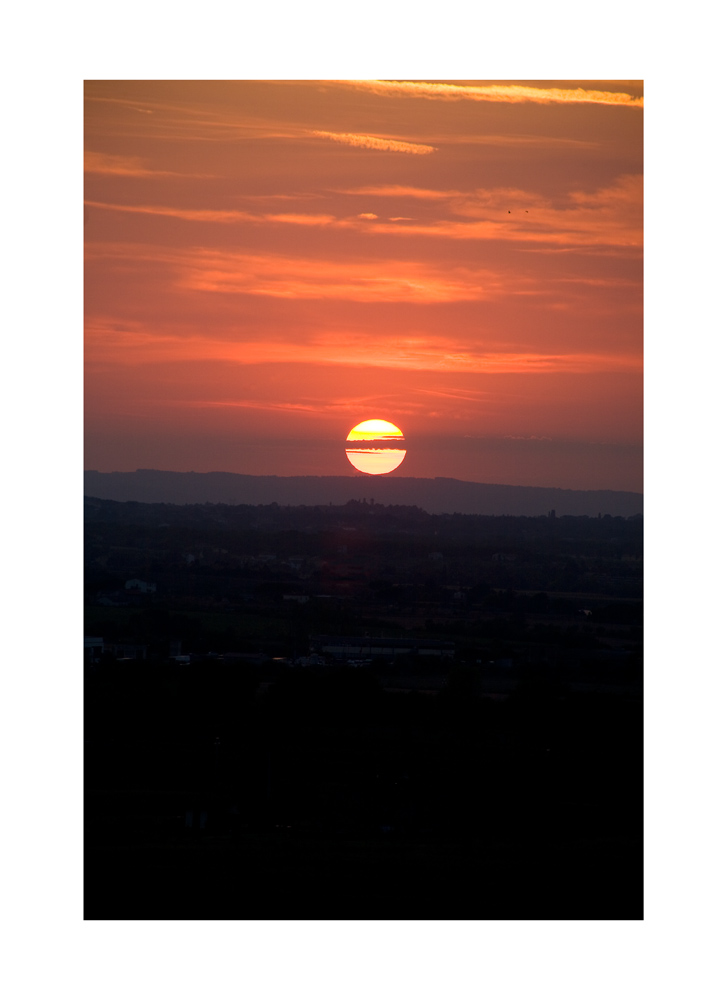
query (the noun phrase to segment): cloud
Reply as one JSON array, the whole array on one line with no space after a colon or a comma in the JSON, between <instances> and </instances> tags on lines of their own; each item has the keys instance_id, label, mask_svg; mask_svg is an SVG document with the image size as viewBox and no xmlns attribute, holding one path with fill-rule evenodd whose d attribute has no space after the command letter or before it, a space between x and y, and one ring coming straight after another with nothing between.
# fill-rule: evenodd
<instances>
[{"instance_id":1,"label":"cloud","mask_svg":"<svg viewBox=\"0 0 727 1000\"><path fill-rule=\"evenodd\" d=\"M173 206L124 204L86 200L86 206L106 210L178 218L190 222L233 224L245 223L324 227L341 230L366 228L367 232L459 240L465 239L506 241L526 245L594 246L641 247L643 239L643 179L639 174L619 177L610 187L589 192L576 190L556 201L535 193L513 188L477 189L473 191L437 190L401 185L368 186L350 189L341 193L371 197L419 200L441 206L436 209L440 216L420 219L398 214L363 212L347 218L325 213L287 212L255 213L239 209L184 208Z\"/></svg>"},{"instance_id":2,"label":"cloud","mask_svg":"<svg viewBox=\"0 0 727 1000\"><path fill-rule=\"evenodd\" d=\"M361 302L448 302L481 300L499 292L501 279L492 273L459 268L444 276L439 268L414 261L384 260L363 261L328 260L272 255L229 254L208 250L200 250L188 256L183 263L181 280L185 287L201 291L257 295L297 299L337 299Z\"/></svg>"},{"instance_id":3,"label":"cloud","mask_svg":"<svg viewBox=\"0 0 727 1000\"><path fill-rule=\"evenodd\" d=\"M596 245L640 248L643 241L643 178L637 175L620 177L611 187L591 192L575 191L559 202L528 192L516 189L479 189L468 194L448 192L439 200L437 192L426 192L424 196L433 200L449 201L451 217L408 223L399 218L396 223L381 221L371 224L374 232L456 239L498 240L526 244ZM404 197L419 197L413 189L390 187L377 190L380 195Z\"/></svg>"},{"instance_id":4,"label":"cloud","mask_svg":"<svg viewBox=\"0 0 727 1000\"><path fill-rule=\"evenodd\" d=\"M133 156L123 156L106 154L90 151L86 151L84 155L84 173L145 177L168 174L168 171L151 170L143 166L141 158Z\"/></svg>"},{"instance_id":5,"label":"cloud","mask_svg":"<svg viewBox=\"0 0 727 1000\"><path fill-rule=\"evenodd\" d=\"M339 193L370 198L390 198L398 201L417 200L432 203L440 217L416 218L400 215L380 219L370 227L374 232L456 239L496 240L532 244L557 244L584 247L589 245L641 247L643 235L643 178L639 175L626 175L616 179L612 185L591 192L573 191L563 198L554 200L533 192L514 188L477 189L467 192L449 189L439 190L403 185L366 186L347 189Z\"/></svg>"},{"instance_id":6,"label":"cloud","mask_svg":"<svg viewBox=\"0 0 727 1000\"><path fill-rule=\"evenodd\" d=\"M179 218L188 221L219 222L233 222L251 220L258 218L250 213L237 210L186 209L171 206L147 205L126 205L88 200L84 202L86 206L105 210Z\"/></svg>"},{"instance_id":7,"label":"cloud","mask_svg":"<svg viewBox=\"0 0 727 1000\"><path fill-rule=\"evenodd\" d=\"M251 217L258 221L271 222L294 225L315 226L326 226L334 224L338 221L335 216L320 213L316 214L296 213L270 213L259 217Z\"/></svg>"},{"instance_id":8,"label":"cloud","mask_svg":"<svg viewBox=\"0 0 727 1000\"><path fill-rule=\"evenodd\" d=\"M193 222L215 222L226 223L249 222L274 222L287 224L317 226L328 225L337 222L333 215L294 213L275 213L257 214L235 209L218 210L210 209L189 209L171 206L118 204L86 200L84 205L106 210L171 217Z\"/></svg>"},{"instance_id":9,"label":"cloud","mask_svg":"<svg viewBox=\"0 0 727 1000\"><path fill-rule=\"evenodd\" d=\"M418 82L372 80L343 80L336 83L369 91L381 96L402 96L441 100L467 100L512 103L533 102L537 103L596 104L618 106L643 107L643 98L624 93L584 89L542 88L508 84L476 86L470 85Z\"/></svg>"},{"instance_id":10,"label":"cloud","mask_svg":"<svg viewBox=\"0 0 727 1000\"><path fill-rule=\"evenodd\" d=\"M218 103L212 97L207 101L192 100L189 104L180 90L178 100L168 100L159 95L156 100L150 96L152 88L147 92L143 107L136 101L105 96L89 91L88 83L84 98L87 116L87 130L89 134L102 122L104 136L115 135L127 142L131 135L165 140L178 139L203 142L223 140L244 135L248 138L295 138L308 131L284 121L247 113L240 108Z\"/></svg>"},{"instance_id":11,"label":"cloud","mask_svg":"<svg viewBox=\"0 0 727 1000\"><path fill-rule=\"evenodd\" d=\"M525 135L521 134L478 134L466 133L454 134L450 133L439 135L435 132L429 135L430 139L447 145L486 146L496 147L525 153L529 149L547 149L551 147L560 152L596 150L600 149L600 142L561 136L552 136L540 134Z\"/></svg>"},{"instance_id":12,"label":"cloud","mask_svg":"<svg viewBox=\"0 0 727 1000\"><path fill-rule=\"evenodd\" d=\"M492 351L459 349L446 338L433 336L401 338L344 331L341 335L321 334L303 342L293 339L272 343L267 338L224 340L197 334L182 336L173 332L162 334L139 323L130 323L124 328L112 320L91 316L87 320L85 339L88 371L130 366L136 369L143 365L199 364L206 362L245 365L272 364L294 364L386 369L401 371L484 374L621 373L641 373L642 361L638 354L583 352ZM484 398L481 390L468 395L429 390L426 394L475 401Z\"/></svg>"},{"instance_id":13,"label":"cloud","mask_svg":"<svg viewBox=\"0 0 727 1000\"><path fill-rule=\"evenodd\" d=\"M186 173L156 169L150 169L144 165L141 157L106 154L92 151L84 151L84 172L91 174L144 177L166 177L166 176L209 179L216 176L212 174Z\"/></svg>"},{"instance_id":14,"label":"cloud","mask_svg":"<svg viewBox=\"0 0 727 1000\"><path fill-rule=\"evenodd\" d=\"M441 190L426 189L403 185L380 185L378 186L366 186L342 190L342 194L382 197L406 197L427 200L445 200L455 197L462 196L462 192L454 190Z\"/></svg>"},{"instance_id":15,"label":"cloud","mask_svg":"<svg viewBox=\"0 0 727 1000\"><path fill-rule=\"evenodd\" d=\"M311 130L309 134L358 147L377 150L385 150L420 155L425 155L435 151L435 147L422 144L418 144L363 134L329 132L317 130Z\"/></svg>"},{"instance_id":16,"label":"cloud","mask_svg":"<svg viewBox=\"0 0 727 1000\"><path fill-rule=\"evenodd\" d=\"M87 264L125 283L131 270L146 287L152 281L155 303L168 300L171 309L197 317L217 308L233 312L238 309L231 296L251 296L284 302L365 303L374 306L397 303L422 304L491 303L499 308L508 296L516 296L522 309L529 302L541 312L579 307L589 315L600 308L610 310L617 296L623 310L638 308L640 283L617 275L581 275L569 273L543 280L530 270L519 267L504 269L449 263L444 267L439 257L429 262L385 256L368 259L331 256L300 257L271 253L239 252L200 246L183 249L146 244L89 242L85 248ZM401 340L406 349L418 350L417 341ZM276 340L287 335L269 330L267 335ZM208 295L225 296L214 305ZM367 227L376 227L376 220L361 223Z\"/></svg>"}]
</instances>

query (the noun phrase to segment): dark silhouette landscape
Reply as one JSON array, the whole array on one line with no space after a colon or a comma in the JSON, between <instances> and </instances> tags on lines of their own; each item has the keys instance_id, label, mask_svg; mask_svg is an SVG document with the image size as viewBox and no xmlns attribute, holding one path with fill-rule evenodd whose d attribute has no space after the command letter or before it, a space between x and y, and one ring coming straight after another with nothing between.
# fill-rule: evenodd
<instances>
[{"instance_id":1,"label":"dark silhouette landscape","mask_svg":"<svg viewBox=\"0 0 727 1000\"><path fill-rule=\"evenodd\" d=\"M257 476L223 472L187 473L141 469L132 472L101 473L90 469L83 474L85 495L114 500L153 503L194 504L201 503L311 505L332 503L338 505L367 496L379 503L420 507L431 514L448 513L537 516L553 509L559 514L596 516L600 513L626 517L643 513L643 497L641 493L607 490L578 490L486 484L439 477L428 479L399 476Z\"/></svg>"},{"instance_id":2,"label":"dark silhouette landscape","mask_svg":"<svg viewBox=\"0 0 727 1000\"><path fill-rule=\"evenodd\" d=\"M86 918L104 919L642 919L642 517L429 514L420 507L356 501L338 505L125 503L89 496L86 500L86 724Z\"/></svg>"}]
</instances>

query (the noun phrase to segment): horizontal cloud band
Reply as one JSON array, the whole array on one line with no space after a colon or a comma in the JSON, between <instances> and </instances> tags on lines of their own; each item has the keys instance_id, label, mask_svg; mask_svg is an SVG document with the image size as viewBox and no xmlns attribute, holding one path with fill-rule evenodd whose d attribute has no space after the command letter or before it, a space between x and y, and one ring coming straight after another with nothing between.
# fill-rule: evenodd
<instances>
[{"instance_id":1,"label":"horizontal cloud band","mask_svg":"<svg viewBox=\"0 0 727 1000\"><path fill-rule=\"evenodd\" d=\"M378 95L404 96L444 100L468 100L513 103L529 102L544 103L584 103L636 107L643 107L643 98L624 93L583 89L541 88L507 84L482 86L420 82L371 80L349 80L338 83L374 92Z\"/></svg>"},{"instance_id":2,"label":"horizontal cloud band","mask_svg":"<svg viewBox=\"0 0 727 1000\"><path fill-rule=\"evenodd\" d=\"M348 133L339 133L314 130L309 134L357 147L378 150L408 153L418 155L425 155L435 151L435 147L423 144L419 144L362 134Z\"/></svg>"}]
</instances>

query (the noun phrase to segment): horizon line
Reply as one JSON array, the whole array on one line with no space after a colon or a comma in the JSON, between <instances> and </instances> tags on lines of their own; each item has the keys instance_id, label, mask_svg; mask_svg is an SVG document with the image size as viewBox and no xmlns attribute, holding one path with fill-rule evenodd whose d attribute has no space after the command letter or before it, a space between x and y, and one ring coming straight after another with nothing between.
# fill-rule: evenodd
<instances>
[{"instance_id":1,"label":"horizon line","mask_svg":"<svg viewBox=\"0 0 727 1000\"><path fill-rule=\"evenodd\" d=\"M150 472L175 475L227 475L258 479L332 479L363 480L372 483L372 476L363 473L359 475L312 475L308 474L288 476L275 474L256 474L232 472L225 470L216 470L204 472L156 469L152 468L138 468L134 470L103 472L96 469L84 469L84 476L89 473L100 475L134 475L138 473ZM429 482L455 482L465 485L538 490L556 490L564 492L593 493L625 493L643 497L643 491L618 489L608 487L587 489L570 487L524 485L508 483L497 483L458 479L454 477L424 477L382 474L376 477L379 482L383 479L410 480Z\"/></svg>"}]
</instances>

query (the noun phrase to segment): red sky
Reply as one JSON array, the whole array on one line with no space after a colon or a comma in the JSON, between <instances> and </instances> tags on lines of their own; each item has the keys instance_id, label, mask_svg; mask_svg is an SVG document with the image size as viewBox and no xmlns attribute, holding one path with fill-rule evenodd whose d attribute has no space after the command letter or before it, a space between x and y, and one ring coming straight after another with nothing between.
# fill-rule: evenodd
<instances>
[{"instance_id":1,"label":"red sky","mask_svg":"<svg viewBox=\"0 0 727 1000\"><path fill-rule=\"evenodd\" d=\"M86 467L106 471L149 468L287 475L350 475L344 441L353 425L370 417L391 420L405 432L408 457L392 475L459 478L473 481L586 489L642 489L642 87L639 81L237 82L98 81L86 83L85 139Z\"/></svg>"}]
</instances>

